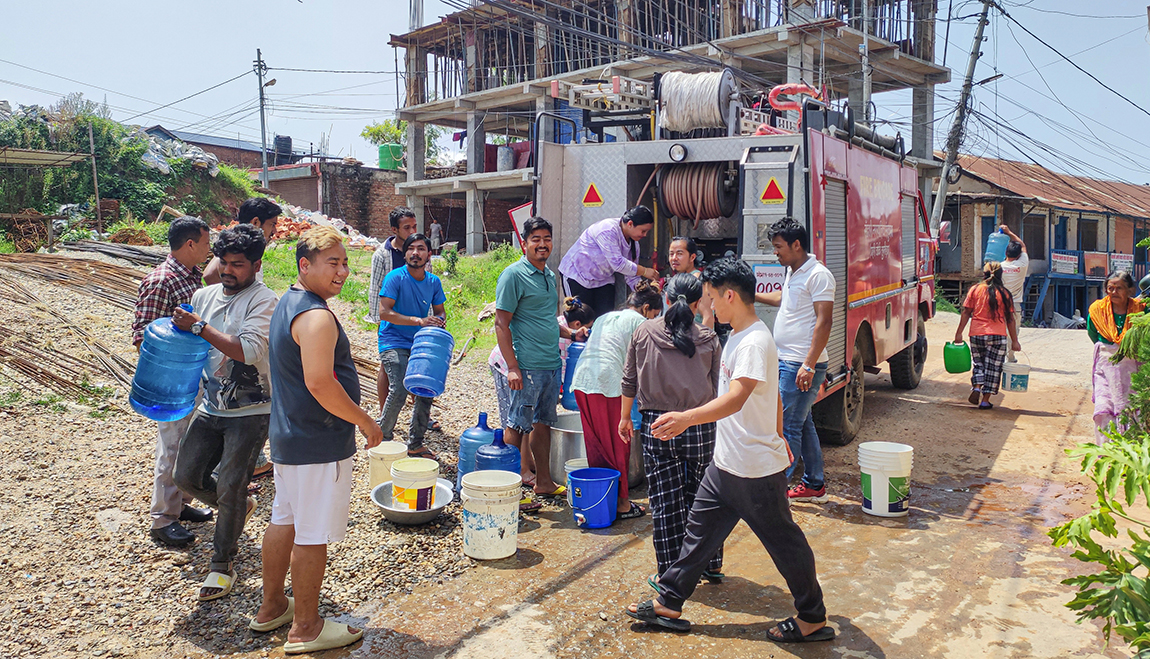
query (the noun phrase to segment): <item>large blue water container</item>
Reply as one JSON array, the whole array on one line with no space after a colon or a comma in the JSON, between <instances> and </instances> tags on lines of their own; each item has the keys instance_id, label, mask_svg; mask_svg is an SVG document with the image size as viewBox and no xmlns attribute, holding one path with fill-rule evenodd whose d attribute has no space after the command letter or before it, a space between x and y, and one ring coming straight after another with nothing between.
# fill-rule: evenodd
<instances>
[{"instance_id":1,"label":"large blue water container","mask_svg":"<svg viewBox=\"0 0 1150 659\"><path fill-rule=\"evenodd\" d=\"M152 420L167 422L182 419L192 412L199 389L202 372L211 346L206 340L176 327L171 318L165 317L153 321L146 328L128 402L137 412ZM180 306L190 312L193 308L186 304Z\"/></svg>"},{"instance_id":2,"label":"large blue water container","mask_svg":"<svg viewBox=\"0 0 1150 659\"><path fill-rule=\"evenodd\" d=\"M984 256L984 262L991 261L1002 262L1005 258L1006 249L1011 239L1000 229L990 235L987 239L987 244Z\"/></svg>"},{"instance_id":3,"label":"large blue water container","mask_svg":"<svg viewBox=\"0 0 1150 659\"><path fill-rule=\"evenodd\" d=\"M404 387L411 393L422 397L433 398L443 394L454 346L453 336L445 329L433 327L426 327L419 330L414 337L407 369L404 380Z\"/></svg>"},{"instance_id":4,"label":"large blue water container","mask_svg":"<svg viewBox=\"0 0 1150 659\"><path fill-rule=\"evenodd\" d=\"M486 412L480 412L477 425L464 431L460 438L459 456L456 489L460 489L463 476L476 469L476 452L479 447L491 444L494 438L494 431L487 426L488 416Z\"/></svg>"},{"instance_id":5,"label":"large blue water container","mask_svg":"<svg viewBox=\"0 0 1150 659\"><path fill-rule=\"evenodd\" d=\"M570 344L567 350L567 358L565 371L563 379L563 386L561 399L561 403L564 408L570 411L577 411L578 408L572 386L573 376L579 359L587 344L580 342Z\"/></svg>"},{"instance_id":6,"label":"large blue water container","mask_svg":"<svg viewBox=\"0 0 1150 659\"><path fill-rule=\"evenodd\" d=\"M501 470L520 474L521 466L520 452L516 447L505 444L503 440L503 429L495 429L492 443L478 447L476 451L476 470Z\"/></svg>"}]
</instances>

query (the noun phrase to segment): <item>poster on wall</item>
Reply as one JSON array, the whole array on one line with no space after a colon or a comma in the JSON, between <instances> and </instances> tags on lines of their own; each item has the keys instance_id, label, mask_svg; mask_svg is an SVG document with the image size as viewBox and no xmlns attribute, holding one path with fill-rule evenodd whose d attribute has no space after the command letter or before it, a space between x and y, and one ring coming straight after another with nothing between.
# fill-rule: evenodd
<instances>
[{"instance_id":1,"label":"poster on wall","mask_svg":"<svg viewBox=\"0 0 1150 659\"><path fill-rule=\"evenodd\" d=\"M1134 257L1133 254L1110 253L1109 256L1109 264L1110 270L1115 272L1122 271L1133 272Z\"/></svg>"},{"instance_id":2,"label":"poster on wall","mask_svg":"<svg viewBox=\"0 0 1150 659\"><path fill-rule=\"evenodd\" d=\"M1103 252L1084 252L1084 265L1086 277L1103 279L1107 276L1108 262L1107 253Z\"/></svg>"},{"instance_id":3,"label":"poster on wall","mask_svg":"<svg viewBox=\"0 0 1150 659\"><path fill-rule=\"evenodd\" d=\"M1071 254L1050 253L1051 271L1055 273L1078 275L1078 257Z\"/></svg>"}]
</instances>

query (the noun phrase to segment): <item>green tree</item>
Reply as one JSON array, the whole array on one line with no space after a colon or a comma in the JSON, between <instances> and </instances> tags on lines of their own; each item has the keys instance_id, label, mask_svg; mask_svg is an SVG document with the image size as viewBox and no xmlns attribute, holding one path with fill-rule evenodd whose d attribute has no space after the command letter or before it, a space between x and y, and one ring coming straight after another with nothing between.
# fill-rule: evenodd
<instances>
[{"instance_id":1,"label":"green tree","mask_svg":"<svg viewBox=\"0 0 1150 659\"><path fill-rule=\"evenodd\" d=\"M360 135L374 145L389 144L406 144L407 121L398 120L386 120L382 122L374 122L364 128ZM438 144L439 140L447 134L448 130L441 126L425 124L426 143L425 156L427 162L435 162L443 152L442 147Z\"/></svg>"}]
</instances>

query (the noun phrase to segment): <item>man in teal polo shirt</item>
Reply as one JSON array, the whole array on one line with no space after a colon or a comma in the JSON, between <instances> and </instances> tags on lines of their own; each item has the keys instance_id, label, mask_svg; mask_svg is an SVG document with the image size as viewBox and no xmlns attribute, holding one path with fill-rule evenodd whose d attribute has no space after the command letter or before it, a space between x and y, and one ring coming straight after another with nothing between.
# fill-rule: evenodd
<instances>
[{"instance_id":1,"label":"man in teal polo shirt","mask_svg":"<svg viewBox=\"0 0 1150 659\"><path fill-rule=\"evenodd\" d=\"M521 449L525 438L533 461L523 456L521 470L525 485L534 483L535 494L544 497L566 496L566 488L553 482L548 468L550 453L550 428L557 420L556 410L562 374L558 343L560 337L575 340L582 338L557 324L559 297L554 273L545 265L552 249L552 225L544 218L534 217L524 222L523 235L525 256L502 272L497 283L495 328L500 351L508 366L508 382L512 393L505 434L507 442ZM535 475L531 471L532 462L537 467Z\"/></svg>"}]
</instances>

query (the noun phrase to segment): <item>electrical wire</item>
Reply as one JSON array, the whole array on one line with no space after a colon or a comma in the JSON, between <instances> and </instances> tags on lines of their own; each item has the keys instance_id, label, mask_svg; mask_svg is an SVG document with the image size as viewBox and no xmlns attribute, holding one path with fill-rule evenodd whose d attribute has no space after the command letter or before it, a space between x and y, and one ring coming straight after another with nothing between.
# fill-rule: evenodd
<instances>
[{"instance_id":1,"label":"electrical wire","mask_svg":"<svg viewBox=\"0 0 1150 659\"><path fill-rule=\"evenodd\" d=\"M241 74L210 87L154 109L150 111L141 113L128 118L122 123L125 123L134 119L147 115L174 105L218 88L252 73L252 71L246 71Z\"/></svg>"},{"instance_id":2,"label":"electrical wire","mask_svg":"<svg viewBox=\"0 0 1150 659\"><path fill-rule=\"evenodd\" d=\"M397 71L377 71L355 70L324 70L297 68L275 67L266 67L270 71L284 71L295 72L316 73L339 74L358 74L381 75L386 74L397 75Z\"/></svg>"},{"instance_id":3,"label":"electrical wire","mask_svg":"<svg viewBox=\"0 0 1150 659\"><path fill-rule=\"evenodd\" d=\"M1125 101L1143 113L1150 116L1150 111L1135 102L1128 97L1107 84L1063 54L1056 48L1035 34L1007 12L1000 6L996 6L1002 14L1008 19L1033 38L1051 50L1060 57L1081 72L1089 77L1101 86Z\"/></svg>"}]
</instances>

